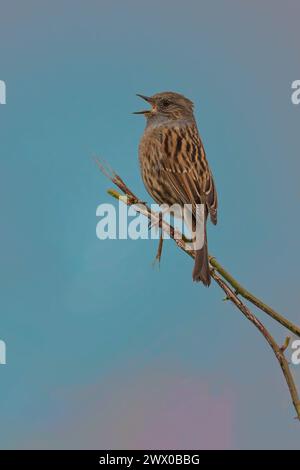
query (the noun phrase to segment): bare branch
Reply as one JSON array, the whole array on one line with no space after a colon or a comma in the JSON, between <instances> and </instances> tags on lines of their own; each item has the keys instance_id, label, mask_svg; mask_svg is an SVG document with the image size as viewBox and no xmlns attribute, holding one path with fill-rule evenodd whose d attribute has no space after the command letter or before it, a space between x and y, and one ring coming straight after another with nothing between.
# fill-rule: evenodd
<instances>
[{"instance_id":1,"label":"bare branch","mask_svg":"<svg viewBox=\"0 0 300 470\"><path fill-rule=\"evenodd\" d=\"M286 348L286 342L284 346L285 349L279 347L275 340L262 323L237 296L232 290L219 275L214 272L213 271L212 276L214 279L223 290L226 294L229 300L235 304L236 306L244 315L260 332L264 336L268 343L271 347L279 363L283 373L290 392L293 404L297 414L297 419L300 419L300 401L296 386L288 363L285 357L284 352Z\"/></svg>"},{"instance_id":2,"label":"bare branch","mask_svg":"<svg viewBox=\"0 0 300 470\"><path fill-rule=\"evenodd\" d=\"M264 337L272 349L279 363L289 390L292 401L297 414L297 419L300 419L300 400L294 380L284 353L290 343L290 337L286 338L284 345L280 347L262 323L250 310L242 301L239 296L244 298L269 315L275 320L295 334L300 337L300 328L292 323L283 316L264 303L248 291L225 270L218 262L215 257L210 256L211 276L224 292L226 296L224 300L231 301L243 314L260 332ZM151 220L158 219L158 225L174 240L178 247L191 257L194 258L194 252L186 249L183 235L177 230L162 219L159 214L153 211L131 191L120 177L114 172L106 166L96 160L99 167L103 174L111 180L124 194L123 195L112 189L108 190L108 193L115 198L122 201L129 206L133 205L136 211L146 216ZM230 285L225 282L226 280Z\"/></svg>"}]
</instances>

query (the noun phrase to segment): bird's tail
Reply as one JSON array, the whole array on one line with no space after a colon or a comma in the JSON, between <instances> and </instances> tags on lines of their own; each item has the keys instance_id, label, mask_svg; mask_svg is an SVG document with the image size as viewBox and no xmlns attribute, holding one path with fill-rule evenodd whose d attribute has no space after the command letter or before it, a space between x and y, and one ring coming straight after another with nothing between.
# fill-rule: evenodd
<instances>
[{"instance_id":1,"label":"bird's tail","mask_svg":"<svg viewBox=\"0 0 300 470\"><path fill-rule=\"evenodd\" d=\"M204 229L204 243L201 249L195 251L195 261L192 275L193 277L193 281L201 282L207 287L210 285L211 281L210 271L209 266L208 251L206 231L206 222L205 220Z\"/></svg>"}]
</instances>

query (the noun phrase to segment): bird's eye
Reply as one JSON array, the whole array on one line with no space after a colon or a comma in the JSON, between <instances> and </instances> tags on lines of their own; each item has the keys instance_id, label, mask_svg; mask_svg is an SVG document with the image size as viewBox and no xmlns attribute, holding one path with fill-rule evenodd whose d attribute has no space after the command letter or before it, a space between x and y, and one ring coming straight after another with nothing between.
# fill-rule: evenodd
<instances>
[{"instance_id":1,"label":"bird's eye","mask_svg":"<svg viewBox=\"0 0 300 470\"><path fill-rule=\"evenodd\" d=\"M164 107L168 107L170 105L170 101L166 99L164 99L161 101L161 105Z\"/></svg>"}]
</instances>

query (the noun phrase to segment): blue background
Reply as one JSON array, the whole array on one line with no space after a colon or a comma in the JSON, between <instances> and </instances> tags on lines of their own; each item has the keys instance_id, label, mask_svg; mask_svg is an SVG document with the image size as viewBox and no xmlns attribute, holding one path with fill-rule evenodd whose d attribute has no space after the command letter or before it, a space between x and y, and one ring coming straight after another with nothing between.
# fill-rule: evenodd
<instances>
[{"instance_id":1,"label":"blue background","mask_svg":"<svg viewBox=\"0 0 300 470\"><path fill-rule=\"evenodd\" d=\"M0 366L0 446L10 448L299 448L300 430L281 371L265 341L231 304L222 302L223 293L214 284L208 290L191 282L192 261L167 241L160 271L150 268L156 249L156 241L101 241L96 238L96 207L103 202L113 202L105 192L111 184L99 173L92 156L104 157L138 195L149 201L139 175L137 148L144 125L143 118L130 113L142 106L135 93L151 94L168 89L183 93L195 102L198 124L217 185L220 203L218 227L209 227L209 250L247 287L299 325L299 108L291 103L291 82L299 78L299 1L193 1L65 1L0 1L0 78L7 84L7 104L0 107L1 298L0 336L7 344L7 366ZM281 343L286 333L260 314ZM292 370L300 386L300 365Z\"/></svg>"}]
</instances>

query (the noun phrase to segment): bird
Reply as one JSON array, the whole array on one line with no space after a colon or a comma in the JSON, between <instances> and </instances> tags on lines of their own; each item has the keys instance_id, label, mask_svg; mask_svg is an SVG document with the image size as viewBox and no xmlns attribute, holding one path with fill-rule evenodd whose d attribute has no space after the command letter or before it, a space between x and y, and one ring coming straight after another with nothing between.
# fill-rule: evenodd
<instances>
[{"instance_id":1,"label":"bird","mask_svg":"<svg viewBox=\"0 0 300 470\"><path fill-rule=\"evenodd\" d=\"M201 246L195 249L195 259L192 277L194 281L201 282L206 286L210 286L211 278L209 264L206 224L209 214L212 224L217 225L218 198L212 173L209 166L194 114L194 105L192 101L181 94L175 92L167 91L148 96L136 94L150 105L150 109L135 112L134 114L142 114L146 119L146 126L140 141L138 150L140 167L142 179L149 194L159 205L166 204L170 206L178 204L182 207L189 204L191 208L192 230L198 230L197 219L199 218L197 211L198 204L204 208L204 217L202 217L202 226L203 234Z\"/></svg>"}]
</instances>

